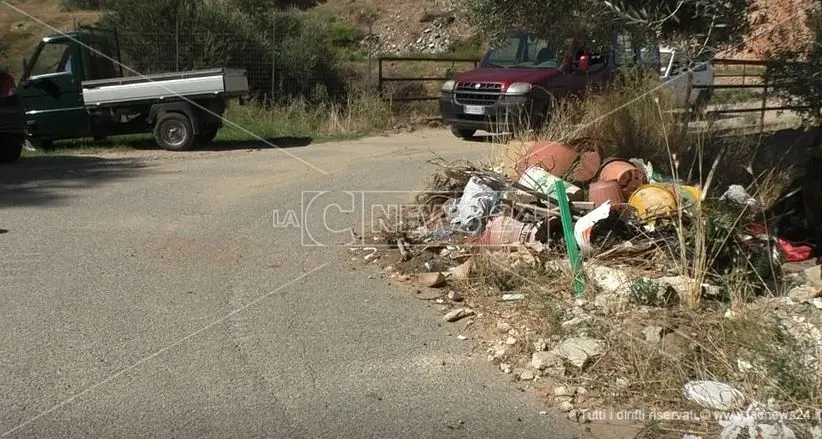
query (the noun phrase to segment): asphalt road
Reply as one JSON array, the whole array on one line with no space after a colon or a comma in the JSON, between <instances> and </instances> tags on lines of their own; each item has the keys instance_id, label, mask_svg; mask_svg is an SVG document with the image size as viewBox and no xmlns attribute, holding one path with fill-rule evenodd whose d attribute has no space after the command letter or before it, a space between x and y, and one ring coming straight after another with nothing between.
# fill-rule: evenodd
<instances>
[{"instance_id":1,"label":"asphalt road","mask_svg":"<svg viewBox=\"0 0 822 439\"><path fill-rule=\"evenodd\" d=\"M470 342L459 341L435 311L406 290L350 267L350 227L360 227L372 205L407 200L405 191L418 189L433 167L426 162L436 153L450 159L482 159L490 150L488 143L456 141L446 131L425 131L411 134L283 149L246 149L169 153L162 151L113 152L91 156L55 156L31 158L0 168L0 228L9 230L0 237L0 437L99 437L448 438L556 438L575 437L576 426L559 416L538 414L545 406L532 394L520 391L478 352L472 354Z\"/></svg>"}]
</instances>

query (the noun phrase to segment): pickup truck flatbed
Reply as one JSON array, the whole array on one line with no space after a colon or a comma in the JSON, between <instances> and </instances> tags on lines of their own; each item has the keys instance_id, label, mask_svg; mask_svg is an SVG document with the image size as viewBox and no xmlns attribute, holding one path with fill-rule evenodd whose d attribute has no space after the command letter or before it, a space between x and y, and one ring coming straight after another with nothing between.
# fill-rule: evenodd
<instances>
[{"instance_id":1,"label":"pickup truck flatbed","mask_svg":"<svg viewBox=\"0 0 822 439\"><path fill-rule=\"evenodd\" d=\"M229 97L240 97L248 91L247 79L244 71L237 69L212 69L197 71L159 74L145 76L125 77L86 81L82 82L84 104L88 107L96 106L115 105L130 102L142 102L175 99L179 96L190 98L218 95Z\"/></svg>"}]
</instances>

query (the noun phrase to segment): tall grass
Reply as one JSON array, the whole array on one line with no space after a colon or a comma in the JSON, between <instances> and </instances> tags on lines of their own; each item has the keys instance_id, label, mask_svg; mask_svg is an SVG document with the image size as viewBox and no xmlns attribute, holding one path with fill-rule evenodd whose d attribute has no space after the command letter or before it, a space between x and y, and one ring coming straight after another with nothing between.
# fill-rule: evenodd
<instances>
[{"instance_id":1,"label":"tall grass","mask_svg":"<svg viewBox=\"0 0 822 439\"><path fill-rule=\"evenodd\" d=\"M328 103L310 104L305 101L297 100L285 105L277 106L267 109L256 103L250 103L244 106L232 105L224 116L232 123L225 125L218 136L217 140L230 141L255 140L255 137L270 139L282 137L305 136L320 139L334 139L342 137L353 137L370 134L390 128L395 120L389 105L377 97L363 94L358 96L351 96L343 103Z\"/></svg>"}]
</instances>

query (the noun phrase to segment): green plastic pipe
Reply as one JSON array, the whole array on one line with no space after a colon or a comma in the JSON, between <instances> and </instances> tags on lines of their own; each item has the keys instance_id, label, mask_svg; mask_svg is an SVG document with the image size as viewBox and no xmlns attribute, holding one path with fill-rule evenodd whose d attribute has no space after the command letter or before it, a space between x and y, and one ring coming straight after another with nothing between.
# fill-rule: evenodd
<instances>
[{"instance_id":1,"label":"green plastic pipe","mask_svg":"<svg viewBox=\"0 0 822 439\"><path fill-rule=\"evenodd\" d=\"M566 188L563 181L559 180L555 182L555 190L560 210L561 220L567 253L569 258L574 277L573 287L576 298L584 295L584 286L582 264L577 243L574 237L573 228L574 225L572 220L569 201L567 197Z\"/></svg>"}]
</instances>

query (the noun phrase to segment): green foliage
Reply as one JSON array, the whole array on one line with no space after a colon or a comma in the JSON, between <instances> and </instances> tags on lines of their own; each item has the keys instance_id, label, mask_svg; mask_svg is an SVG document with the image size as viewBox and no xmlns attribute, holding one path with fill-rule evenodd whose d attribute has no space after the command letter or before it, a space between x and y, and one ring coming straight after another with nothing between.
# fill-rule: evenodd
<instances>
[{"instance_id":1,"label":"green foliage","mask_svg":"<svg viewBox=\"0 0 822 439\"><path fill-rule=\"evenodd\" d=\"M61 0L61 5L63 9L67 11L82 10L101 10L105 8L110 1L111 0Z\"/></svg>"},{"instance_id":2,"label":"green foliage","mask_svg":"<svg viewBox=\"0 0 822 439\"><path fill-rule=\"evenodd\" d=\"M342 55L356 45L356 29L350 25L321 16L313 11L302 11L295 7L275 11L273 0L232 0L222 3L193 0L145 0L138 9L128 2L112 2L102 20L102 25L119 30L124 63L142 73L222 67L244 68L248 71L249 84L256 94L268 96L274 88L276 99L282 101L301 98L311 101L323 98L341 99L347 92L347 83L341 63ZM314 4L306 1L290 2L277 1L277 8L290 4L306 7Z\"/></svg>"}]
</instances>

